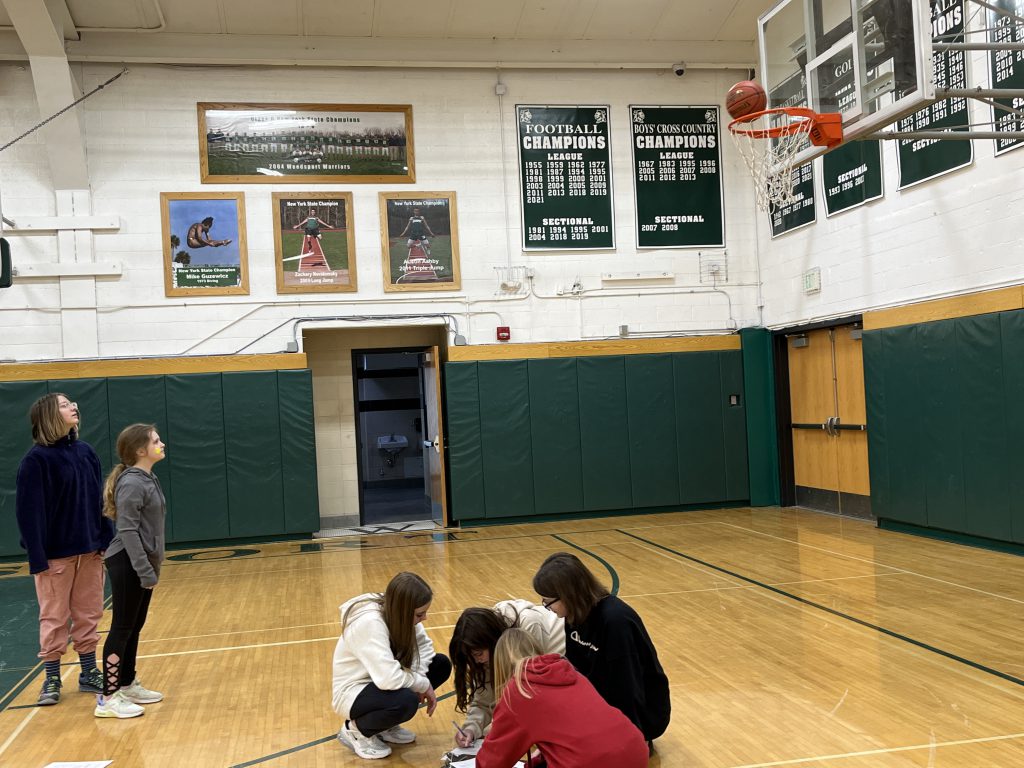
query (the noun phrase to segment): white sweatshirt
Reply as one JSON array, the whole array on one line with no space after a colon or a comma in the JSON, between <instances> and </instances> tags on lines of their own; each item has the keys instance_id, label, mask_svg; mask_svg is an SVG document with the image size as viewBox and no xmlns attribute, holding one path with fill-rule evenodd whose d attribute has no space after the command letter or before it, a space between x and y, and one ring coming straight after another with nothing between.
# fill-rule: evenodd
<instances>
[{"instance_id":1,"label":"white sweatshirt","mask_svg":"<svg viewBox=\"0 0 1024 768\"><path fill-rule=\"evenodd\" d=\"M349 605L359 602L349 615L347 624L336 646L333 661L332 707L342 718L349 718L350 709L358 694L372 681L380 690L399 690L408 688L419 694L427 691L431 684L424 674L435 654L433 644L421 623L415 625L417 652L411 669L403 668L395 658L390 646L390 636L384 620L382 606L377 602L378 594L364 594L348 601L340 606L340 618L344 617Z\"/></svg>"},{"instance_id":2,"label":"white sweatshirt","mask_svg":"<svg viewBox=\"0 0 1024 768\"><path fill-rule=\"evenodd\" d=\"M493 609L511 622L518 619L518 627L527 632L537 644L541 654L555 653L565 655L565 637L564 620L545 608L521 599L515 599L498 602ZM489 679L484 686L476 691L468 705L465 722L461 729L476 738L483 737L489 728L496 704L493 686Z\"/></svg>"}]
</instances>

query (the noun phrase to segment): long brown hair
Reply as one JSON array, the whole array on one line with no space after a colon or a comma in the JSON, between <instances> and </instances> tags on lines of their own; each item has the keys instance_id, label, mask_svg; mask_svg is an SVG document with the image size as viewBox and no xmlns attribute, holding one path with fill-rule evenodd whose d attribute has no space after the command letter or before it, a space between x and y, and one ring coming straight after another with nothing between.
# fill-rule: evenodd
<instances>
[{"instance_id":1,"label":"long brown hair","mask_svg":"<svg viewBox=\"0 0 1024 768\"><path fill-rule=\"evenodd\" d=\"M529 684L526 678L526 663L532 658L540 655L540 650L530 634L524 630L516 628L510 628L501 635L495 647L493 663L494 671L494 688L496 700L503 695L507 684L514 679L519 692L526 698L532 698Z\"/></svg>"},{"instance_id":2,"label":"long brown hair","mask_svg":"<svg viewBox=\"0 0 1024 768\"><path fill-rule=\"evenodd\" d=\"M564 604L567 623L579 624L585 621L594 605L599 601L610 594L609 590L601 584L593 574L575 555L565 552L560 552L551 555L544 561L533 578L533 588L540 596L558 599Z\"/></svg>"},{"instance_id":3,"label":"long brown hair","mask_svg":"<svg viewBox=\"0 0 1024 768\"><path fill-rule=\"evenodd\" d=\"M400 572L392 578L383 594L377 593L349 606L342 618L342 634L346 628L349 616L354 608L364 602L374 602L381 606L384 621L388 630L391 649L395 658L403 668L411 668L417 656L418 651L415 633L415 610L432 602L432 591L428 584L418 575L410 572Z\"/></svg>"},{"instance_id":4,"label":"long brown hair","mask_svg":"<svg viewBox=\"0 0 1024 768\"><path fill-rule=\"evenodd\" d=\"M127 467L134 466L138 459L138 451L147 449L153 433L157 430L155 425L137 423L124 428L117 438L116 449L120 462L111 470L104 484L103 499L103 514L110 519L116 520L117 516L115 501L115 491L117 480Z\"/></svg>"},{"instance_id":5,"label":"long brown hair","mask_svg":"<svg viewBox=\"0 0 1024 768\"><path fill-rule=\"evenodd\" d=\"M449 647L449 654L454 670L454 683L456 695L456 710L466 712L477 691L483 688L492 676L494 647L502 635L511 626L516 626L517 620L510 623L507 618L492 608L472 607L464 610L455 625ZM488 663L482 664L473 659L473 651L487 650L492 658Z\"/></svg>"},{"instance_id":6,"label":"long brown hair","mask_svg":"<svg viewBox=\"0 0 1024 768\"><path fill-rule=\"evenodd\" d=\"M72 439L77 439L78 432L76 427L72 427L70 433L59 409L59 398L64 397L69 400L68 396L61 392L54 392L42 396L35 401L29 411L33 441L37 444L44 446L51 446L66 436L72 433ZM81 415L79 411L79 426L81 423Z\"/></svg>"}]
</instances>

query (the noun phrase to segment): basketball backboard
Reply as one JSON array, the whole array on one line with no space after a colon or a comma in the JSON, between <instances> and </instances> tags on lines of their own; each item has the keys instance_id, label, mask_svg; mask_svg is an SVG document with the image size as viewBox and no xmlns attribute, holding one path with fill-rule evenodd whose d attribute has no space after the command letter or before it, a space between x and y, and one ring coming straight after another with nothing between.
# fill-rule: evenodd
<instances>
[{"instance_id":1,"label":"basketball backboard","mask_svg":"<svg viewBox=\"0 0 1024 768\"><path fill-rule=\"evenodd\" d=\"M935 99L932 56L932 27L943 19L933 21L928 0L782 0L759 18L760 80L768 95L768 107L807 106L817 112L840 112L843 116L844 142L869 135L926 106ZM796 155L795 164L800 165L829 150L809 144Z\"/></svg>"}]
</instances>

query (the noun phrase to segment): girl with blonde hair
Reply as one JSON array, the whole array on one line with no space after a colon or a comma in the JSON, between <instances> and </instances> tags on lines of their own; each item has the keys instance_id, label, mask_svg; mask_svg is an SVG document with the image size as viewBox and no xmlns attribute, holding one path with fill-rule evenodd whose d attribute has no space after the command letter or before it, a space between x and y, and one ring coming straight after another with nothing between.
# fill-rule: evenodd
<instances>
[{"instance_id":1,"label":"girl with blonde hair","mask_svg":"<svg viewBox=\"0 0 1024 768\"><path fill-rule=\"evenodd\" d=\"M422 625L432 601L432 591L427 583L415 573L403 572L393 577L384 592L359 595L340 606L342 632L335 650L333 665L333 708L345 720L337 738L358 756L367 759L380 759L392 754L389 744L408 744L415 740L415 733L400 726L413 717L420 703L425 703L427 715L432 717L437 703L435 689L451 676L451 664L447 657L434 651L433 644Z\"/></svg>"},{"instance_id":2,"label":"girl with blonde hair","mask_svg":"<svg viewBox=\"0 0 1024 768\"><path fill-rule=\"evenodd\" d=\"M142 705L162 701L163 694L143 687L136 677L136 659L140 633L145 623L154 587L158 584L164 554L166 502L159 480L153 472L154 465L165 458L165 447L153 424L133 424L122 430L117 439L116 448L120 461L108 475L104 488L104 515L117 521L117 535L106 552L105 560L112 592L112 622L103 649L103 693L98 696L94 715L100 718L131 718L145 714Z\"/></svg>"},{"instance_id":3,"label":"girl with blonde hair","mask_svg":"<svg viewBox=\"0 0 1024 768\"><path fill-rule=\"evenodd\" d=\"M494 684L498 697L491 728L476 758L477 768L511 768L535 744L549 768L575 768L579 766L604 765L620 768L645 768L648 764L648 749L642 734L619 710L606 703L586 678L579 674L566 658L558 654L538 655L538 646L527 632L513 628L504 632L496 644L493 658Z\"/></svg>"}]
</instances>

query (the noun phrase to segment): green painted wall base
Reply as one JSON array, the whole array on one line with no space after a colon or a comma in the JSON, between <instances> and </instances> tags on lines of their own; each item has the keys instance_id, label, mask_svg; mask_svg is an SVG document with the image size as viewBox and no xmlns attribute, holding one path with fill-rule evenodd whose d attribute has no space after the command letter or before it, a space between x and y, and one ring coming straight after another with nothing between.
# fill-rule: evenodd
<instances>
[{"instance_id":1,"label":"green painted wall base","mask_svg":"<svg viewBox=\"0 0 1024 768\"><path fill-rule=\"evenodd\" d=\"M678 505L638 509L634 508L628 508L612 510L604 510L600 512L581 512L568 514L546 515L498 519L494 518L465 519L456 522L461 528L528 523L535 523L587 519L598 519L610 517L633 516L648 514L662 514L676 512L695 512L708 510L742 508L747 505L738 505L734 502L723 502L715 504L687 505Z\"/></svg>"},{"instance_id":2,"label":"green painted wall base","mask_svg":"<svg viewBox=\"0 0 1024 768\"><path fill-rule=\"evenodd\" d=\"M1020 556L1024 556L1024 545L990 539L959 533L918 526L889 519L879 519L878 527L886 530L903 533L964 545Z\"/></svg>"}]
</instances>

